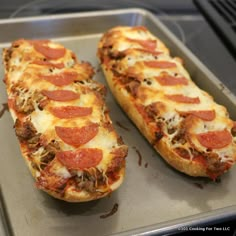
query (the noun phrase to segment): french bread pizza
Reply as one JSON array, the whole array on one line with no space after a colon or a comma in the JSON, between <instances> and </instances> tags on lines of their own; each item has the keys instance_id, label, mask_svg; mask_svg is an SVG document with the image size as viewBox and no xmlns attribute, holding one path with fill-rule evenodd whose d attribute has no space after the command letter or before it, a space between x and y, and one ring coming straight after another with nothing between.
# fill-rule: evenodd
<instances>
[{"instance_id":1,"label":"french bread pizza","mask_svg":"<svg viewBox=\"0 0 236 236\"><path fill-rule=\"evenodd\" d=\"M125 172L125 158L127 154L127 147L113 127L105 101L105 87L101 84L92 79L95 70L89 63L79 61L73 52L60 44L47 40L30 40L20 39L13 42L11 46L3 50L3 58L5 69L5 76L4 80L8 96L8 106L14 121L15 134L18 138L22 154L35 180L37 187L56 198L72 202L79 202L88 201L104 197L119 187L123 180Z\"/></svg>"},{"instance_id":2,"label":"french bread pizza","mask_svg":"<svg viewBox=\"0 0 236 236\"><path fill-rule=\"evenodd\" d=\"M217 104L211 96L196 85L183 65L183 61L179 58L171 56L170 52L166 45L143 26L127 27L129 26L118 26L111 29L103 35L99 41L97 55L99 59L109 86L114 96L124 111L136 125L140 131L161 156L173 167L181 172L191 176L208 177L214 180L225 172L235 163L236 157L236 123L230 119L227 110L224 106Z\"/></svg>"}]
</instances>

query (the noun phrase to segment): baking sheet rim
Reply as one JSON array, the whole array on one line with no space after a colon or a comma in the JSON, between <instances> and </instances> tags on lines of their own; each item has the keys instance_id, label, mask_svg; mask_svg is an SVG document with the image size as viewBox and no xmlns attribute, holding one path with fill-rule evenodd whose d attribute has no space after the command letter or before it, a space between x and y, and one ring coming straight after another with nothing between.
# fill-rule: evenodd
<instances>
[{"instance_id":1,"label":"baking sheet rim","mask_svg":"<svg viewBox=\"0 0 236 236\"><path fill-rule=\"evenodd\" d=\"M17 23L22 22L29 22L37 20L49 20L66 19L82 17L90 17L102 15L118 15L126 13L138 13L144 16L148 17L165 32L169 38L175 42L179 47L184 49L184 53L188 54L193 60L204 72L204 73L208 74L216 85L222 84L208 68L187 48L185 46L183 47L182 43L166 28L162 22L158 21L152 13L147 10L139 8L126 8L128 9L105 10L101 10L88 12L76 13L70 13L51 15L39 16L23 17L8 19L0 19L0 25ZM223 219L227 219L236 218L236 204L234 205L225 207L206 212L201 213L190 216L178 218L178 219L165 222L161 222L149 226L141 227L123 232L112 234L113 236L118 235L123 236L132 234L147 235L176 232L179 227L183 227L186 225L190 225L205 224L208 222L218 221ZM225 86L223 92L235 105L236 96ZM1 214L1 220L4 225L5 219L2 217L8 217L6 212L3 213L5 214ZM2 205L5 207L4 199L0 199ZM11 228L11 224L12 223L8 222L7 229ZM6 44L4 43L0 43L0 49ZM9 235L9 230L5 229L6 235Z\"/></svg>"}]
</instances>

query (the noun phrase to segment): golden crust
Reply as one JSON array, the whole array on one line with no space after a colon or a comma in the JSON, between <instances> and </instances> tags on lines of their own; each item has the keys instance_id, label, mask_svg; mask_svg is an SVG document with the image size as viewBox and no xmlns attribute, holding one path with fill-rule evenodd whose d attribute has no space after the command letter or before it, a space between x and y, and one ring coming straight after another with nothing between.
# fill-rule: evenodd
<instances>
[{"instance_id":1,"label":"golden crust","mask_svg":"<svg viewBox=\"0 0 236 236\"><path fill-rule=\"evenodd\" d=\"M119 176L120 176L119 180L110 185L110 189L108 191L92 193L89 193L85 191L82 191L78 192L73 190L73 188L69 188L62 194L64 195L57 194L56 192L48 190L43 189L43 191L55 198L69 202L86 202L96 200L108 196L114 191L118 188L119 188L123 181L124 181L125 173L125 168L121 168L119 172Z\"/></svg>"}]
</instances>

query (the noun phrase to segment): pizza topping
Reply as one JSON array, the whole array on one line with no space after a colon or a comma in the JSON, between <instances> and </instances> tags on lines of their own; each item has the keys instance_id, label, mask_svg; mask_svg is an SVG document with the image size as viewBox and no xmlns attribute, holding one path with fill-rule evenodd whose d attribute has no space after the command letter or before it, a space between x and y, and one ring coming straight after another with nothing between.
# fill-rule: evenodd
<instances>
[{"instance_id":1,"label":"pizza topping","mask_svg":"<svg viewBox=\"0 0 236 236\"><path fill-rule=\"evenodd\" d=\"M34 137L36 135L37 131L31 122L31 121L28 120L28 121L23 122L18 119L16 119L14 127L15 127L15 131L17 136L21 141L25 141L30 139Z\"/></svg>"},{"instance_id":2,"label":"pizza topping","mask_svg":"<svg viewBox=\"0 0 236 236\"><path fill-rule=\"evenodd\" d=\"M183 115L188 114L193 115L203 120L207 121L211 121L215 119L215 110L194 110L192 111L188 111L180 112L180 114L185 114Z\"/></svg>"},{"instance_id":3,"label":"pizza topping","mask_svg":"<svg viewBox=\"0 0 236 236\"><path fill-rule=\"evenodd\" d=\"M61 176L51 173L48 171L41 171L41 175L38 178L36 183L36 187L39 189L46 190L54 191L52 192L62 195L65 190L66 185L68 181L68 178L64 178Z\"/></svg>"},{"instance_id":4,"label":"pizza topping","mask_svg":"<svg viewBox=\"0 0 236 236\"><path fill-rule=\"evenodd\" d=\"M188 85L188 80L184 77L177 77L166 74L164 74L164 75L156 77L154 78L163 86L169 86L184 85Z\"/></svg>"},{"instance_id":5,"label":"pizza topping","mask_svg":"<svg viewBox=\"0 0 236 236\"><path fill-rule=\"evenodd\" d=\"M149 40L143 40L135 39L127 38L128 41L132 43L136 43L140 45L142 47L149 50L153 50L153 51L155 50L157 45L157 41L155 40L147 39Z\"/></svg>"},{"instance_id":6,"label":"pizza topping","mask_svg":"<svg viewBox=\"0 0 236 236\"><path fill-rule=\"evenodd\" d=\"M46 99L42 99L38 102L38 106L39 110L43 110L45 106L46 107L50 101L47 97Z\"/></svg>"},{"instance_id":7,"label":"pizza topping","mask_svg":"<svg viewBox=\"0 0 236 236\"><path fill-rule=\"evenodd\" d=\"M64 63L52 63L46 60L45 61L39 60L35 60L30 63L33 64L44 66L48 66L54 68L61 69L65 67Z\"/></svg>"},{"instance_id":8,"label":"pizza topping","mask_svg":"<svg viewBox=\"0 0 236 236\"><path fill-rule=\"evenodd\" d=\"M233 137L236 137L236 122L234 122L233 127L231 130L231 133Z\"/></svg>"},{"instance_id":9,"label":"pizza topping","mask_svg":"<svg viewBox=\"0 0 236 236\"><path fill-rule=\"evenodd\" d=\"M92 114L92 107L88 107L70 106L62 106L60 107L52 107L50 108L50 112L55 116L62 119L67 119L79 117L86 116Z\"/></svg>"},{"instance_id":10,"label":"pizza topping","mask_svg":"<svg viewBox=\"0 0 236 236\"><path fill-rule=\"evenodd\" d=\"M88 142L96 136L99 130L98 124L92 123L92 124L81 127L62 127L56 126L55 129L57 135L66 143L75 147L78 147Z\"/></svg>"},{"instance_id":11,"label":"pizza topping","mask_svg":"<svg viewBox=\"0 0 236 236\"><path fill-rule=\"evenodd\" d=\"M127 154L128 150L126 146L121 146L112 151L111 154L115 155L114 156L110 162L107 169L106 174L109 180L109 184L111 184L116 181L120 178L120 171L125 165L125 157Z\"/></svg>"},{"instance_id":12,"label":"pizza topping","mask_svg":"<svg viewBox=\"0 0 236 236\"><path fill-rule=\"evenodd\" d=\"M175 148L175 152L181 157L185 159L188 159L189 161L190 157L190 154L188 150L184 148L180 147L176 147L178 148Z\"/></svg>"},{"instance_id":13,"label":"pizza topping","mask_svg":"<svg viewBox=\"0 0 236 236\"><path fill-rule=\"evenodd\" d=\"M211 131L204 133L197 134L197 138L200 144L205 147L211 149L220 149L225 147L231 143L232 141L232 136L230 132L228 130L224 129L225 130L217 131Z\"/></svg>"},{"instance_id":14,"label":"pizza topping","mask_svg":"<svg viewBox=\"0 0 236 236\"><path fill-rule=\"evenodd\" d=\"M30 44L34 45L35 44L43 44L41 45L46 44L47 44L51 41L47 39L30 39L32 40L27 40ZM20 43L21 40L18 40L17 42L18 46L21 42ZM23 42L24 40L25 39L22 40Z\"/></svg>"},{"instance_id":15,"label":"pizza topping","mask_svg":"<svg viewBox=\"0 0 236 236\"><path fill-rule=\"evenodd\" d=\"M107 178L102 171L96 167L93 167L89 169L85 169L82 171L79 170L78 169L77 174L75 177L75 183L76 189L85 191L89 193L95 193L99 191L100 190L104 191L105 189L109 191L110 189L108 185L107 184Z\"/></svg>"},{"instance_id":16,"label":"pizza topping","mask_svg":"<svg viewBox=\"0 0 236 236\"><path fill-rule=\"evenodd\" d=\"M199 104L200 102L200 101L199 97L190 97L180 94L177 94L173 95L165 95L167 98L173 101L180 103L186 103Z\"/></svg>"},{"instance_id":17,"label":"pizza topping","mask_svg":"<svg viewBox=\"0 0 236 236\"><path fill-rule=\"evenodd\" d=\"M119 162L123 162L122 160L123 158L123 161L126 156L128 152L128 150L126 146L123 145L119 147L114 149L114 150L110 153L114 155L114 158L112 159L111 166L114 166L112 167L117 166L115 167L120 166L121 163ZM120 164L117 164L118 163Z\"/></svg>"},{"instance_id":18,"label":"pizza topping","mask_svg":"<svg viewBox=\"0 0 236 236\"><path fill-rule=\"evenodd\" d=\"M71 176L67 169L58 161L54 158L43 170L41 170L40 176L37 178L36 187L40 189L45 189L53 191L57 193L62 194L65 190L66 185L68 181Z\"/></svg>"},{"instance_id":19,"label":"pizza topping","mask_svg":"<svg viewBox=\"0 0 236 236\"><path fill-rule=\"evenodd\" d=\"M136 31L140 32L141 31L148 32L147 28L141 25L137 25L139 26L135 26L131 28L131 31L138 32Z\"/></svg>"},{"instance_id":20,"label":"pizza topping","mask_svg":"<svg viewBox=\"0 0 236 236\"><path fill-rule=\"evenodd\" d=\"M172 138L171 143L174 144L180 144L184 145L187 141L186 138L187 140L186 136L186 132L184 128L181 126L183 126L183 122L178 130L177 134L174 134L176 135Z\"/></svg>"},{"instance_id":21,"label":"pizza topping","mask_svg":"<svg viewBox=\"0 0 236 236\"><path fill-rule=\"evenodd\" d=\"M142 104L137 104L135 105L138 111L142 116L144 120L145 120L147 124L148 123L155 121L156 118L159 113L159 107L161 107L164 105L160 102L156 102L152 103L146 106L140 105Z\"/></svg>"},{"instance_id":22,"label":"pizza topping","mask_svg":"<svg viewBox=\"0 0 236 236\"><path fill-rule=\"evenodd\" d=\"M81 148L83 149L78 149L74 151L63 151L59 152L56 154L56 158L65 166L69 169L78 170L82 170L87 168L96 167L101 161L103 157L103 153L101 149L95 148Z\"/></svg>"},{"instance_id":23,"label":"pizza topping","mask_svg":"<svg viewBox=\"0 0 236 236\"><path fill-rule=\"evenodd\" d=\"M151 68L166 69L175 68L176 66L176 64L172 62L166 61L144 61L144 65Z\"/></svg>"},{"instance_id":24,"label":"pizza topping","mask_svg":"<svg viewBox=\"0 0 236 236\"><path fill-rule=\"evenodd\" d=\"M197 162L198 163L199 163L204 166L207 167L207 161L206 157L202 156L204 155L198 154L200 155L197 155L193 157L193 161Z\"/></svg>"},{"instance_id":25,"label":"pizza topping","mask_svg":"<svg viewBox=\"0 0 236 236\"><path fill-rule=\"evenodd\" d=\"M44 169L55 157L55 155L60 149L59 143L57 141L53 140L50 143L44 146L44 150L40 158L40 169Z\"/></svg>"},{"instance_id":26,"label":"pizza topping","mask_svg":"<svg viewBox=\"0 0 236 236\"><path fill-rule=\"evenodd\" d=\"M42 90L41 93L45 96L49 98L50 100L59 101L69 101L78 99L80 97L79 94L69 90L58 90L52 91L46 90Z\"/></svg>"},{"instance_id":27,"label":"pizza topping","mask_svg":"<svg viewBox=\"0 0 236 236\"><path fill-rule=\"evenodd\" d=\"M133 80L127 84L126 87L127 91L134 97L137 97L138 91L139 85L140 87L141 82L137 80Z\"/></svg>"},{"instance_id":28,"label":"pizza topping","mask_svg":"<svg viewBox=\"0 0 236 236\"><path fill-rule=\"evenodd\" d=\"M40 77L57 86L64 86L70 84L78 77L78 73L74 72L62 72L64 73L49 75L42 75L44 74L39 75Z\"/></svg>"},{"instance_id":29,"label":"pizza topping","mask_svg":"<svg viewBox=\"0 0 236 236\"><path fill-rule=\"evenodd\" d=\"M232 163L226 162L222 162L221 159L218 158L217 155L212 155L208 158L207 159L207 173L210 178L214 180L216 180L217 177L221 175L231 167Z\"/></svg>"},{"instance_id":30,"label":"pizza topping","mask_svg":"<svg viewBox=\"0 0 236 236\"><path fill-rule=\"evenodd\" d=\"M35 50L45 56L46 58L55 60L61 58L65 55L66 51L66 49L62 47L58 48L52 48L47 45L45 41L34 41L33 44Z\"/></svg>"},{"instance_id":31,"label":"pizza topping","mask_svg":"<svg viewBox=\"0 0 236 236\"><path fill-rule=\"evenodd\" d=\"M163 53L160 51L156 51L149 49L145 48L147 49L140 48L136 48L135 51L139 51L137 52L152 54L153 56L157 56L161 54ZM127 50L129 50L128 48Z\"/></svg>"}]
</instances>

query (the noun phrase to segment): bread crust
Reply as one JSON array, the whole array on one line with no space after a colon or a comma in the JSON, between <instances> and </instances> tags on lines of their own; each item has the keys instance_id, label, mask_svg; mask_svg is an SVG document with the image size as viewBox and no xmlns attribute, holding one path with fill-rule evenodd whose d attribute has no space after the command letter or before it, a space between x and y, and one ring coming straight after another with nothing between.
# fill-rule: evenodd
<instances>
[{"instance_id":1,"label":"bread crust","mask_svg":"<svg viewBox=\"0 0 236 236\"><path fill-rule=\"evenodd\" d=\"M127 37L131 36L133 32L137 33L136 27L115 27L103 35L98 45L98 51L97 55L100 61L105 77L114 96L124 111L137 127L141 133L168 164L179 171L191 176L198 177L208 177L214 180L228 170L235 161L236 156L233 153L232 162L226 164L217 159L218 164L211 165L212 160L219 158L214 154L210 154L205 158L204 162L191 159L184 158L178 154L168 140L165 134L161 135L159 140L155 141L152 131L153 127L150 122L146 122L143 115L142 116L137 108L137 104L139 104L141 98L136 94L136 90L131 94L123 84L118 81L124 80L127 84L127 77L129 81L135 80L142 83L144 79L140 77L141 71L135 71L135 66L132 67L132 74L128 77L127 73L130 73L130 67L124 63L129 63L128 60L123 59L125 54L130 58L134 55L136 49L140 51L140 45L135 48L135 46L127 46L127 48L134 47L134 51L130 52L133 49L125 49L124 42L122 45L120 51L116 46L120 40L127 41ZM213 101L212 97L204 91L201 92L211 101ZM227 118L226 114L226 120L228 119L225 123L229 123L229 129L232 129L232 121ZM228 114L227 113L226 108L221 106L222 113ZM190 76L183 67L182 70L186 77ZM161 48L165 48L165 46L161 41ZM232 150L235 150L235 145L233 144ZM191 78L187 83L192 83ZM143 31L149 33L145 28ZM116 56L121 54L121 58ZM186 134L186 136L190 137L190 134ZM132 36L132 41L133 39L136 36ZM149 52L154 54L155 48L153 52ZM168 52L168 48L164 50ZM142 91L142 87L138 91ZM152 41L154 36L151 36ZM176 60L181 61L181 58ZM157 38L158 44L160 42ZM193 122L195 118L192 117ZM191 127L191 124L187 125ZM168 58L169 55L165 56ZM145 52L150 51L146 50Z\"/></svg>"}]
</instances>

